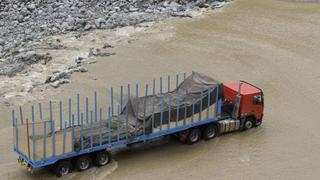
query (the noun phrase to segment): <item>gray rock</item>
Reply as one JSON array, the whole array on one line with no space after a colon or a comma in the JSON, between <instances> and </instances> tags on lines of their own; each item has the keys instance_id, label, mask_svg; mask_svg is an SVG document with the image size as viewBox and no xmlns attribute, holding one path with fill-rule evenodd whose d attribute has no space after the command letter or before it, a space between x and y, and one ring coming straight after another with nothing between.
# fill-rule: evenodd
<instances>
[{"instance_id":1,"label":"gray rock","mask_svg":"<svg viewBox=\"0 0 320 180\"><path fill-rule=\"evenodd\" d=\"M97 49L91 48L89 51L89 57L92 56L108 56L115 55L115 53L105 52L104 52L99 49Z\"/></svg>"},{"instance_id":2,"label":"gray rock","mask_svg":"<svg viewBox=\"0 0 320 180\"><path fill-rule=\"evenodd\" d=\"M61 80L53 82L54 83L50 83L50 84L53 88L57 88L61 86L59 85L70 83L70 80L66 79L61 79Z\"/></svg>"},{"instance_id":3,"label":"gray rock","mask_svg":"<svg viewBox=\"0 0 320 180\"><path fill-rule=\"evenodd\" d=\"M5 41L2 39L0 39L0 46L4 46L5 45Z\"/></svg>"},{"instance_id":4,"label":"gray rock","mask_svg":"<svg viewBox=\"0 0 320 180\"><path fill-rule=\"evenodd\" d=\"M87 31L93 28L92 27L90 24L87 24L84 28L85 31Z\"/></svg>"},{"instance_id":5,"label":"gray rock","mask_svg":"<svg viewBox=\"0 0 320 180\"><path fill-rule=\"evenodd\" d=\"M50 84L53 88L58 88L60 86L60 82L58 81L54 82Z\"/></svg>"},{"instance_id":6,"label":"gray rock","mask_svg":"<svg viewBox=\"0 0 320 180\"><path fill-rule=\"evenodd\" d=\"M87 64L94 64L98 62L95 60L91 61Z\"/></svg>"},{"instance_id":7,"label":"gray rock","mask_svg":"<svg viewBox=\"0 0 320 180\"><path fill-rule=\"evenodd\" d=\"M115 47L109 44L110 43L105 43L103 46L103 48L113 48Z\"/></svg>"},{"instance_id":8,"label":"gray rock","mask_svg":"<svg viewBox=\"0 0 320 180\"><path fill-rule=\"evenodd\" d=\"M95 24L96 28L101 29L99 28L103 28L101 27L106 24L106 21L104 19L100 18L99 18L95 20Z\"/></svg>"},{"instance_id":9,"label":"gray rock","mask_svg":"<svg viewBox=\"0 0 320 180\"><path fill-rule=\"evenodd\" d=\"M88 72L88 70L86 68L82 67L80 67L79 70L79 72Z\"/></svg>"},{"instance_id":10,"label":"gray rock","mask_svg":"<svg viewBox=\"0 0 320 180\"><path fill-rule=\"evenodd\" d=\"M129 10L129 12L135 12L139 10L139 8L134 7L130 7Z\"/></svg>"},{"instance_id":11,"label":"gray rock","mask_svg":"<svg viewBox=\"0 0 320 180\"><path fill-rule=\"evenodd\" d=\"M61 79L69 79L71 77L72 71L68 70L63 70L63 71L56 73L51 76L47 78L46 83L54 82Z\"/></svg>"},{"instance_id":12,"label":"gray rock","mask_svg":"<svg viewBox=\"0 0 320 180\"><path fill-rule=\"evenodd\" d=\"M75 63L77 64L81 64L84 60L84 58L83 57L79 57L75 59Z\"/></svg>"},{"instance_id":13,"label":"gray rock","mask_svg":"<svg viewBox=\"0 0 320 180\"><path fill-rule=\"evenodd\" d=\"M36 9L36 5L32 3L33 4L31 4L26 8L30 11L32 11Z\"/></svg>"}]
</instances>

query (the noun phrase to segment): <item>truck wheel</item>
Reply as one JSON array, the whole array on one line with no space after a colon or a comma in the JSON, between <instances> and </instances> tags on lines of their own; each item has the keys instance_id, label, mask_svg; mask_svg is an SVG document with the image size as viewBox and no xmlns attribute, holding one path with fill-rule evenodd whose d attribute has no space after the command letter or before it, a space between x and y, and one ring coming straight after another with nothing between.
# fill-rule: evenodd
<instances>
[{"instance_id":1,"label":"truck wheel","mask_svg":"<svg viewBox=\"0 0 320 180\"><path fill-rule=\"evenodd\" d=\"M92 161L90 157L86 155L84 156L82 156L77 159L75 163L76 164L76 168L80 171L82 171L86 170L90 168L92 164Z\"/></svg>"},{"instance_id":2,"label":"truck wheel","mask_svg":"<svg viewBox=\"0 0 320 180\"><path fill-rule=\"evenodd\" d=\"M247 118L244 123L244 128L242 129L246 130L251 129L254 125L254 120L251 118Z\"/></svg>"},{"instance_id":3,"label":"truck wheel","mask_svg":"<svg viewBox=\"0 0 320 180\"><path fill-rule=\"evenodd\" d=\"M255 125L255 127L257 127L261 126L262 122L261 120L256 120Z\"/></svg>"},{"instance_id":4,"label":"truck wheel","mask_svg":"<svg viewBox=\"0 0 320 180\"><path fill-rule=\"evenodd\" d=\"M217 135L218 130L217 132L217 126L212 124L208 125L203 129L203 131L202 135L203 139L208 140L215 138Z\"/></svg>"},{"instance_id":5,"label":"truck wheel","mask_svg":"<svg viewBox=\"0 0 320 180\"><path fill-rule=\"evenodd\" d=\"M199 141L200 140L201 132L198 128L195 128L190 130L186 140L188 144L193 144Z\"/></svg>"},{"instance_id":6,"label":"truck wheel","mask_svg":"<svg viewBox=\"0 0 320 180\"><path fill-rule=\"evenodd\" d=\"M111 159L111 154L107 151L100 151L95 154L94 155L94 161L95 165L99 166L103 166L109 163L110 163Z\"/></svg>"},{"instance_id":7,"label":"truck wheel","mask_svg":"<svg viewBox=\"0 0 320 180\"><path fill-rule=\"evenodd\" d=\"M68 174L72 172L72 165L70 161L60 161L62 162L58 162L55 168L55 173L57 177L60 177Z\"/></svg>"}]
</instances>

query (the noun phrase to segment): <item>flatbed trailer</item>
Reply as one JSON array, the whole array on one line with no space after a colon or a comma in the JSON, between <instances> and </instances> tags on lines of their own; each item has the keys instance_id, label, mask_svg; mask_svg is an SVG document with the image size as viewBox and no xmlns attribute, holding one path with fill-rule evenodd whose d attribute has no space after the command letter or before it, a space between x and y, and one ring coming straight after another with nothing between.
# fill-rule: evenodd
<instances>
[{"instance_id":1,"label":"flatbed trailer","mask_svg":"<svg viewBox=\"0 0 320 180\"><path fill-rule=\"evenodd\" d=\"M74 107L70 98L64 107L62 101L53 107L53 102L49 101L48 116L44 115L41 102L35 109L34 104L31 108L31 122L25 117L21 107L17 112L12 110L12 120L14 140L14 150L18 155L18 162L30 171L36 168L54 166L56 175L60 176L70 173L74 168L82 171L87 169L93 164L100 166L108 164L111 159L110 150L125 147L131 144L143 142L168 135L176 135L181 141L191 144L198 142L202 138L208 140L213 138L222 133L248 129L261 124L263 115L263 94L262 90L244 81L225 83L216 82L214 86L201 82L207 89L201 87L201 91L191 94L187 92L182 100L177 91L171 91L170 86L175 85L177 90L181 85L180 81L184 82L187 76L175 75L175 83L170 80L170 75L166 79L166 83L162 83L164 78L159 78L159 93L157 93L155 79L150 87L147 83L142 97L149 97L153 100L148 104L146 98L142 98L144 103L138 107L131 117L129 111L129 102L133 101L131 97L139 98L139 85L135 84L135 96L131 96L131 85L126 85L126 96L121 85L119 99L116 103L113 87L110 91L108 101L99 108L97 91L93 93L93 101L89 108L89 98L86 96L84 106L78 93ZM154 110L155 98L159 98L160 108L157 124ZM149 118L151 123L151 129L147 131L147 122L146 112L147 106L153 107ZM149 86L153 92L148 96ZM192 104L187 102L190 94ZM195 78L193 73L188 78ZM196 95L198 101L193 100ZM166 89L167 94L162 92ZM178 97L170 97L175 95Z\"/></svg>"}]
</instances>

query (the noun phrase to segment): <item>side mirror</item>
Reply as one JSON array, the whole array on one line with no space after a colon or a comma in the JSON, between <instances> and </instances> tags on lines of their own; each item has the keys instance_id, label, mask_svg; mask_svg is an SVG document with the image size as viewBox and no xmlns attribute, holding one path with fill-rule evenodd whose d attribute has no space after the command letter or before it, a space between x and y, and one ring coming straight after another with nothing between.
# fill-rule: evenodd
<instances>
[{"instance_id":1,"label":"side mirror","mask_svg":"<svg viewBox=\"0 0 320 180\"><path fill-rule=\"evenodd\" d=\"M253 104L262 104L262 99L261 95L257 95L253 97Z\"/></svg>"}]
</instances>

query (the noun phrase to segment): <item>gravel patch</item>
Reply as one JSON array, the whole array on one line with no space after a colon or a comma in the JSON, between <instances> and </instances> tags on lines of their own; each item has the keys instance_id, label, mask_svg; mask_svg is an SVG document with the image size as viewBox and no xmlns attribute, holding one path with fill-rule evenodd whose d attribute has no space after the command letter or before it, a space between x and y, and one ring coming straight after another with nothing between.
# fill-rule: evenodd
<instances>
[{"instance_id":1,"label":"gravel patch","mask_svg":"<svg viewBox=\"0 0 320 180\"><path fill-rule=\"evenodd\" d=\"M70 31L83 32L95 29L110 29L127 26L132 26L143 22L156 21L172 16L187 17L192 17L191 12L201 8L218 8L222 6L226 0L136 0L43 0L1 0L0 9L0 75L13 76L22 71L29 65L41 62L45 63L51 59L49 54L38 54L33 51L42 45L41 41L43 37L58 34L70 32ZM65 48L55 44L49 44L43 48L54 49ZM112 54L103 54L100 52L96 52L95 56L106 56ZM110 48L107 44L104 48Z\"/></svg>"}]
</instances>

